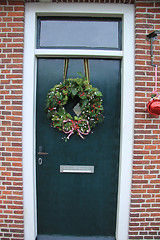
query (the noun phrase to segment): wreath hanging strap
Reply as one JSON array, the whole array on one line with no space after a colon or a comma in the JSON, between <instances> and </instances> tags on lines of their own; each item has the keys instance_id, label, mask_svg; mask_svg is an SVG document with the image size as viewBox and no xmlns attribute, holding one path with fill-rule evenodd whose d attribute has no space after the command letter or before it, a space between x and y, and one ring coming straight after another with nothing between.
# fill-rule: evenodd
<instances>
[{"instance_id":1,"label":"wreath hanging strap","mask_svg":"<svg viewBox=\"0 0 160 240\"><path fill-rule=\"evenodd\" d=\"M58 130L62 131L66 134L68 134L64 141L70 138L70 136L76 132L84 140L84 135L88 135L93 127L95 127L97 123L102 122L104 118L102 114L103 113L102 98L102 93L98 89L93 87L89 83L89 68L88 59L84 59L84 65L85 73L86 77L77 78L71 79L66 79L68 67L69 59L65 59L64 70L63 82L59 84L54 86L49 92L47 96L46 110L48 117L52 122L53 127L58 129ZM74 106L74 111L77 115L73 117L66 111L65 106L67 103L70 96L73 99L76 96L80 97L79 103Z\"/></svg>"},{"instance_id":2,"label":"wreath hanging strap","mask_svg":"<svg viewBox=\"0 0 160 240\"><path fill-rule=\"evenodd\" d=\"M84 69L86 78L90 84L90 79L89 68L89 64L88 59L84 59Z\"/></svg>"},{"instance_id":3,"label":"wreath hanging strap","mask_svg":"<svg viewBox=\"0 0 160 240\"><path fill-rule=\"evenodd\" d=\"M63 81L65 82L67 74L68 68L69 60L70 59L66 58L64 64L64 68Z\"/></svg>"},{"instance_id":4,"label":"wreath hanging strap","mask_svg":"<svg viewBox=\"0 0 160 240\"><path fill-rule=\"evenodd\" d=\"M85 76L89 83L90 81L89 66L89 64L88 59L84 59L83 62L84 60L84 68ZM70 59L66 58L64 64L64 68L63 81L65 82L67 75L68 68L69 60Z\"/></svg>"}]
</instances>

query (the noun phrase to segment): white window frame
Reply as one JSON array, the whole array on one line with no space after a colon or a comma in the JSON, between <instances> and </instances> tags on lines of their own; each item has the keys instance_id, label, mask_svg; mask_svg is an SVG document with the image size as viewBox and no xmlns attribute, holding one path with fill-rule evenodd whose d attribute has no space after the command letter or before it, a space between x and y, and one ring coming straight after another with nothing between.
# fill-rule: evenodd
<instances>
[{"instance_id":1,"label":"white window frame","mask_svg":"<svg viewBox=\"0 0 160 240\"><path fill-rule=\"evenodd\" d=\"M101 57L106 58L121 59L122 63L121 84L122 82L121 97L121 130L119 166L118 198L116 232L116 240L128 240L129 213L130 207L131 183L132 171L133 137L134 115L134 5L116 4L82 3L25 3L25 32L24 55L24 73L23 96L23 167L24 201L24 232L25 240L35 240L37 233L36 202L36 180L35 161L36 157L35 144L36 93L36 77L37 57L63 57L67 56L76 57L85 57L85 56L94 58ZM40 49L36 49L36 40L37 16L58 16L89 16L122 17L122 51L112 50L90 50Z\"/></svg>"}]
</instances>

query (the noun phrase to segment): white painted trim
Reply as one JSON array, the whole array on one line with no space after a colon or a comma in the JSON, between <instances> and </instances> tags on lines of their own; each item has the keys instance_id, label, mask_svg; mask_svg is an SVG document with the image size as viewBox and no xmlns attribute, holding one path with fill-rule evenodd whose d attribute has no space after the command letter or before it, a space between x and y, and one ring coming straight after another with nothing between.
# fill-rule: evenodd
<instances>
[{"instance_id":1,"label":"white painted trim","mask_svg":"<svg viewBox=\"0 0 160 240\"><path fill-rule=\"evenodd\" d=\"M134 8L132 8L132 12L127 11L123 16L123 37L122 46L124 54L122 62L122 89L121 122L121 132L120 137L121 135L120 162L119 180L118 201L117 224L117 240L128 240L129 220L130 201L131 193L132 164L133 150L133 139L134 117Z\"/></svg>"},{"instance_id":2,"label":"white painted trim","mask_svg":"<svg viewBox=\"0 0 160 240\"><path fill-rule=\"evenodd\" d=\"M25 3L25 33L24 56L24 70L23 103L23 169L24 191L24 230L25 240L35 240L36 234L36 197L35 166L35 95L35 85L36 57L45 56L65 56L63 55L81 56L88 55L94 57L110 57L122 59L122 99L121 122L121 138L120 161L119 187L118 194L117 222L116 233L117 240L128 240L129 210L130 201L132 160L133 142L134 109L134 6L121 4L71 3L64 4L58 3ZM35 50L36 42L35 43L36 35L36 19L37 15L67 15L72 16L76 15L83 16L114 16L123 18L123 51L99 51L91 52L70 50L70 55L68 50L45 50L43 49Z\"/></svg>"},{"instance_id":3,"label":"white painted trim","mask_svg":"<svg viewBox=\"0 0 160 240\"><path fill-rule=\"evenodd\" d=\"M24 193L24 230L25 240L35 240L36 232L36 217L35 208L36 210L35 203L35 178L34 159L35 155L34 142L35 137L34 132L35 125L34 122L35 117L34 104L35 88L34 90L35 84L35 77L34 73L35 69L35 58L34 54L35 46L35 31L36 25L35 16L36 15L26 9L25 18L26 22L25 27L25 32L24 55L24 68L23 75L24 79L23 84L23 183L24 189L23 187ZM29 53L28 51L29 48Z\"/></svg>"},{"instance_id":4,"label":"white painted trim","mask_svg":"<svg viewBox=\"0 0 160 240\"><path fill-rule=\"evenodd\" d=\"M118 58L122 58L123 54L123 51L119 51L103 50L84 50L60 49L36 49L35 51L35 55L38 57L56 57L60 56L59 57L71 56L69 57L79 56L84 57L82 56L93 57L101 57Z\"/></svg>"}]
</instances>

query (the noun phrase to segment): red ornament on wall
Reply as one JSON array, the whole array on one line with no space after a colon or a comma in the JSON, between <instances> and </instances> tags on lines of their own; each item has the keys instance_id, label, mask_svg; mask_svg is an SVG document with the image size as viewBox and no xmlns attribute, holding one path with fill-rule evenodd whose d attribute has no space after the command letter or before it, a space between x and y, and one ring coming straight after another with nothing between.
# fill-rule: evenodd
<instances>
[{"instance_id":1,"label":"red ornament on wall","mask_svg":"<svg viewBox=\"0 0 160 240\"><path fill-rule=\"evenodd\" d=\"M160 115L160 100L158 99L154 99L150 101L149 101L147 105L147 109L150 114L154 115L158 116L156 115Z\"/></svg>"},{"instance_id":2,"label":"red ornament on wall","mask_svg":"<svg viewBox=\"0 0 160 240\"><path fill-rule=\"evenodd\" d=\"M160 115L160 96L157 92L157 64L155 67L155 90L153 91L153 95L152 95L150 100L147 105L147 109L149 113L156 116Z\"/></svg>"}]
</instances>

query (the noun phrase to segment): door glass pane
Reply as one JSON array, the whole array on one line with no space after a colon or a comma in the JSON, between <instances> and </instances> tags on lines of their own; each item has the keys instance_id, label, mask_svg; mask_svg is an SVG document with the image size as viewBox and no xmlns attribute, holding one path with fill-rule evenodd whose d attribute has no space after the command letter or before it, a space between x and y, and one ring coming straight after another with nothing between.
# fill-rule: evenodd
<instances>
[{"instance_id":1,"label":"door glass pane","mask_svg":"<svg viewBox=\"0 0 160 240\"><path fill-rule=\"evenodd\" d=\"M84 48L101 49L99 48L106 49L121 49L121 19L99 18L56 18L52 19L46 18L39 18L38 25L38 48Z\"/></svg>"}]
</instances>

